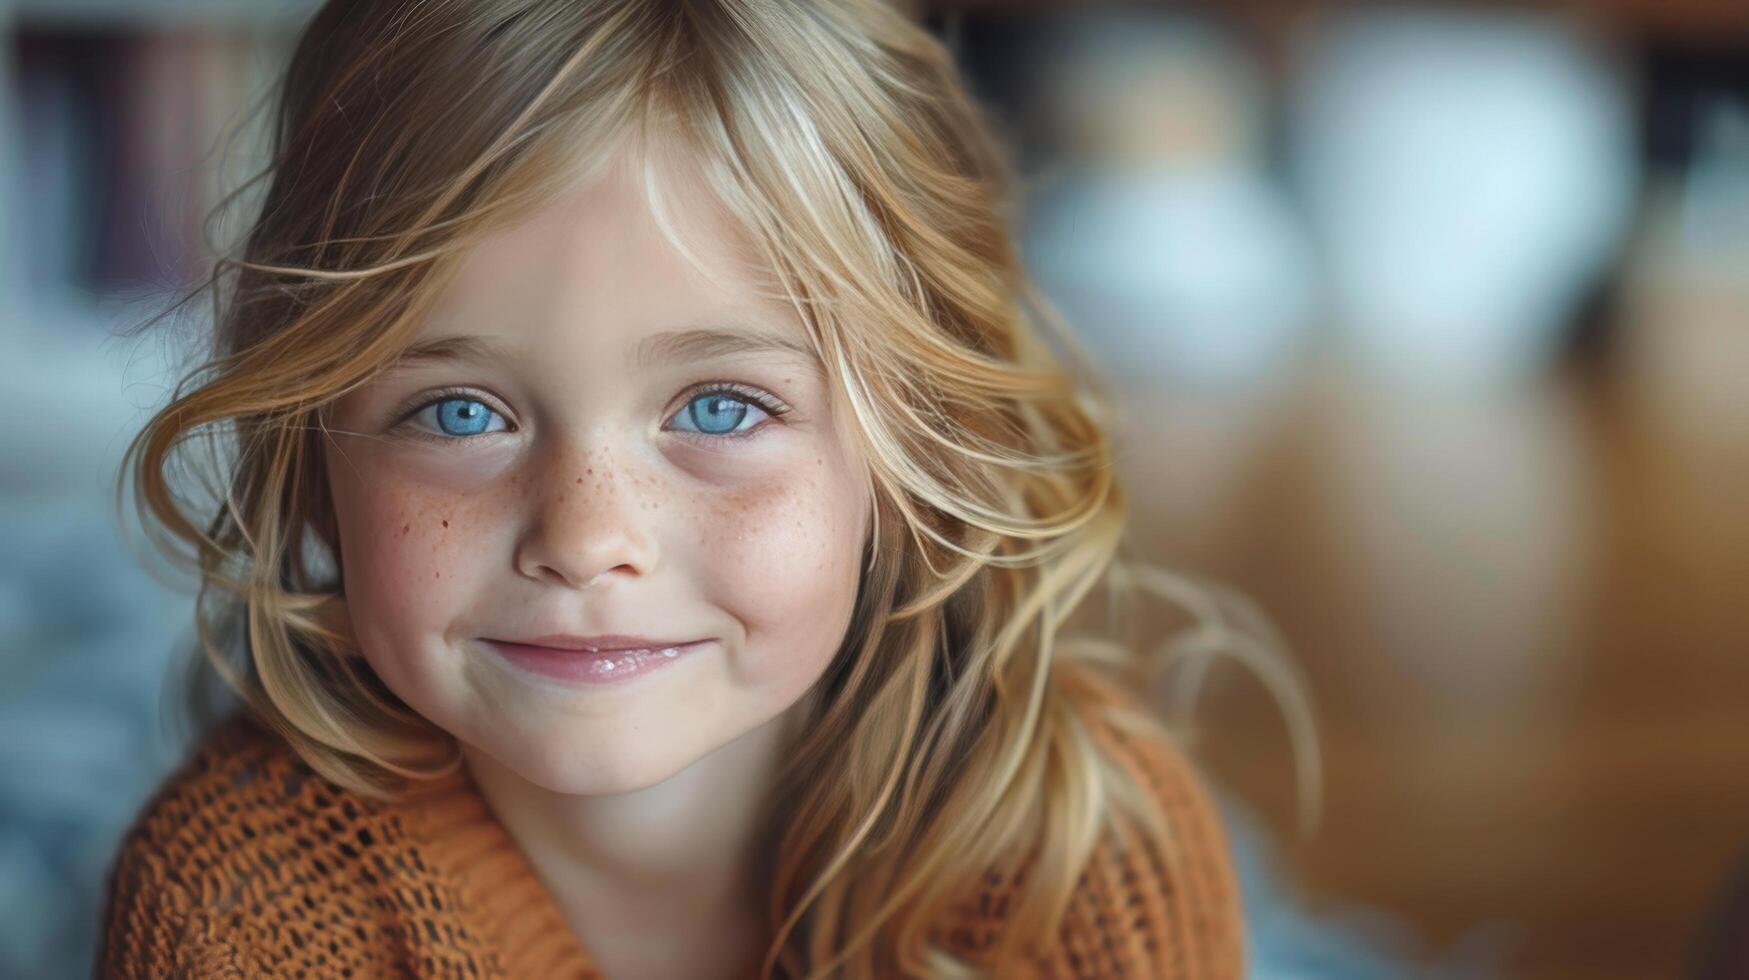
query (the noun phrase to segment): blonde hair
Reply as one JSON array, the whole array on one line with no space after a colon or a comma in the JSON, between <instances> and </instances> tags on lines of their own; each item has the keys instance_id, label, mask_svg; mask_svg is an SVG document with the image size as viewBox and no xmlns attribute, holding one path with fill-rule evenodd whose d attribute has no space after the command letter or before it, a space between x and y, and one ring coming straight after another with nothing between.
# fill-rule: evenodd
<instances>
[{"instance_id":1,"label":"blonde hair","mask_svg":"<svg viewBox=\"0 0 1749 980\"><path fill-rule=\"evenodd\" d=\"M127 447L136 501L165 550L191 560L200 577L192 703L215 674L329 780L382 799L409 792L462 764L452 738L397 699L355 654L323 530L331 519L320 450L326 409L386 368L413 337L437 287L467 245L543 202L622 136L677 133L799 310L869 463L876 510L852 621L839 652L810 696L810 717L770 798L772 911L781 927L765 964L795 974L975 976L1026 944L1047 946L1096 843L1117 818L1132 817L1169 851L1173 835L1143 789L1095 740L1093 726L1109 722L1151 737L1178 738L1148 699L1173 664L1190 701L1211 656L1232 654L1257 670L1286 708L1297 748L1312 737L1304 686L1256 607L1215 585L1133 560L1124 547L1125 499L1113 473L1110 400L1089 358L1023 274L1008 232L1012 175L946 50L901 12L874 2L476 0L423 2L328 2L302 35L277 92L268 187L238 258L220 258L206 283L215 300L214 350ZM929 925L990 871L1012 875L1029 863L994 959L974 963L936 943ZM210 508L180 495L168 470L176 452L200 436L226 446ZM1194 617L1194 626L1153 647L1127 635L1136 594L1164 597ZM1104 620L1084 635L1065 627L1096 586L1107 590ZM1316 790L1314 753L1299 771Z\"/></svg>"}]
</instances>

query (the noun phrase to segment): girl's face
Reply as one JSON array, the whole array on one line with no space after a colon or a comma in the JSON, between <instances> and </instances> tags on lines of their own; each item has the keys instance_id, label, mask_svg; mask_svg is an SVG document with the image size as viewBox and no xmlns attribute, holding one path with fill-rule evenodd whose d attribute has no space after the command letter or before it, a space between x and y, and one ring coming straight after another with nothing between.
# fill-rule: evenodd
<instances>
[{"instance_id":1,"label":"girl's face","mask_svg":"<svg viewBox=\"0 0 1749 980\"><path fill-rule=\"evenodd\" d=\"M814 685L841 643L851 616L871 507L864 470L794 308L775 298L694 177L664 179L667 217L703 273L663 237L634 173L620 164L524 223L484 241L468 253L409 354L391 372L335 405L325 450L347 607L361 652L390 689L431 721L536 784L558 792L608 795L653 785L741 735L777 719ZM610 634L689 643L673 656L551 653L540 659L597 681L556 680L517 661L502 643L568 635L583 641Z\"/></svg>"}]
</instances>

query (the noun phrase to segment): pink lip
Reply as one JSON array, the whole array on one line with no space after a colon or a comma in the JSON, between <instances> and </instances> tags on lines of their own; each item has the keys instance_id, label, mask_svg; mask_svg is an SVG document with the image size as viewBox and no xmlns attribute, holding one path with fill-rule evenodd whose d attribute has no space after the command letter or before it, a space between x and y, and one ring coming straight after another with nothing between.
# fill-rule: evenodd
<instances>
[{"instance_id":1,"label":"pink lip","mask_svg":"<svg viewBox=\"0 0 1749 980\"><path fill-rule=\"evenodd\" d=\"M483 639L484 645L501 658L519 669L551 679L573 684L592 685L615 684L655 671L684 659L690 653L710 642L706 640L662 644L658 640L649 648L625 647L599 650L575 649ZM626 637L601 638L622 640ZM545 637L550 640L563 638Z\"/></svg>"},{"instance_id":2,"label":"pink lip","mask_svg":"<svg viewBox=\"0 0 1749 980\"><path fill-rule=\"evenodd\" d=\"M680 646L699 641L678 639L662 639L620 634L609 634L590 636L582 636L567 634L550 634L542 636L496 641L526 646L536 646L575 651L609 651L635 649L657 649Z\"/></svg>"}]
</instances>

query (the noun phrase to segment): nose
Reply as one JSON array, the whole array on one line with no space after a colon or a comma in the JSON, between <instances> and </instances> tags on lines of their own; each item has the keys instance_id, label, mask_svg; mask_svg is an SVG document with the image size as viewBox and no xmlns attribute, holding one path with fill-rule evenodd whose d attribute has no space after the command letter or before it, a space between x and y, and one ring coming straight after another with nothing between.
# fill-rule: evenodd
<instances>
[{"instance_id":1,"label":"nose","mask_svg":"<svg viewBox=\"0 0 1749 980\"><path fill-rule=\"evenodd\" d=\"M585 589L605 574L646 575L653 569L658 554L653 533L639 518L637 502L624 473L615 473L598 460L589 466L555 470L545 484L540 504L518 543L516 554L517 571L530 578L576 589Z\"/></svg>"}]
</instances>

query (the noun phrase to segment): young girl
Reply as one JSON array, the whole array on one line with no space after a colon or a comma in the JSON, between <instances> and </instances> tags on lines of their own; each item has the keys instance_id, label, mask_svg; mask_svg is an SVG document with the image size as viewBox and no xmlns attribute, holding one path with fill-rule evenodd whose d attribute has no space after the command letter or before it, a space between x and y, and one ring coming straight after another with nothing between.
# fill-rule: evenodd
<instances>
[{"instance_id":1,"label":"young girl","mask_svg":"<svg viewBox=\"0 0 1749 980\"><path fill-rule=\"evenodd\" d=\"M1023 279L1004 218L1009 177L945 50L906 16L875 3L728 0L335 0L318 12L293 55L277 102L270 183L240 259L219 262L216 352L130 445L128 469L147 517L190 548L201 575L199 665L239 695L129 828L110 876L100 967L106 976L811 977L1240 977L1240 899L1217 814L1194 768L1147 705L1157 666L1120 630L1121 596L1171 580L1119 559L1124 517L1095 376ZM206 511L170 478L173 452L202 434L229 439L217 504ZM1111 593L1093 631L1066 628L1096 585Z\"/></svg>"}]
</instances>

